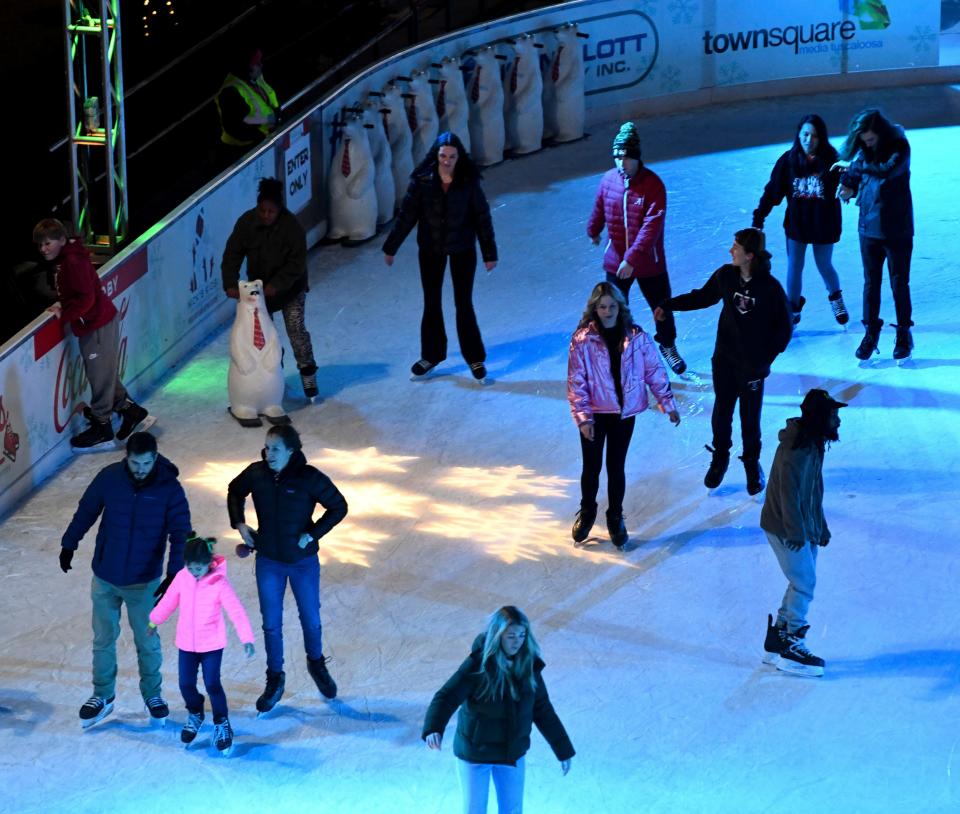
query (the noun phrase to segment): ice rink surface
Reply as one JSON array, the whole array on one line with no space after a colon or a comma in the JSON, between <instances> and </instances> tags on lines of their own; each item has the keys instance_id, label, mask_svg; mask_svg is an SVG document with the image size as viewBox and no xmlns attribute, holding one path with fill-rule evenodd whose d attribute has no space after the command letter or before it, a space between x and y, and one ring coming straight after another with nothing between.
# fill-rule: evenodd
<instances>
[{"instance_id":1,"label":"ice rink surface","mask_svg":"<svg viewBox=\"0 0 960 814\"><path fill-rule=\"evenodd\" d=\"M908 130L917 231L912 272L916 347L911 365L892 362L893 330L883 329L876 363L862 368L852 354L859 342L862 276L854 204L844 208L844 235L834 254L852 321L846 333L835 324L811 256L805 271L803 321L766 383L763 465L769 470L779 430L811 386L851 403L825 463L826 510L834 541L822 552L808 644L828 662L823 679L792 678L760 663L766 614L776 611L785 583L758 524L760 502L746 495L742 468L734 458L724 485L709 495L701 483L709 460L710 360L719 308L677 315L678 345L692 375L673 379L683 421L677 429L652 410L639 417L627 465L628 551L616 552L600 522L586 547L575 549L568 533L579 501L580 448L565 398L567 345L601 265L583 227L618 124L594 127L588 139L503 164L486 172L501 260L492 275L479 270L474 294L493 384L478 388L456 346L450 285L445 289L450 356L430 382L410 383L407 369L418 357L420 292L413 235L387 270L377 239L358 249L324 248L311 252L308 309L323 403L305 405L294 369L287 367L287 403L309 460L334 478L350 504L350 516L321 542L324 645L342 695L324 703L307 674L294 604L286 595L287 694L269 718L254 718L264 665L252 559L236 560L225 506L225 485L262 447L263 431L241 429L227 414L228 331L219 332L152 393L137 393L156 416L161 452L179 466L198 532L220 536L232 579L257 631L257 656L249 663L232 633L222 671L237 743L230 760L215 755L207 726L190 752L177 739L185 715L177 686L173 622L164 627L164 693L172 712L166 730L149 729L140 699L132 637L126 627L119 642L120 668L116 711L96 728L81 734L76 712L90 693L90 531L66 576L57 567L58 544L84 487L118 453L74 459L5 520L0 539L0 812L85 812L453 812L460 807L450 724L442 753L427 751L418 735L429 697L457 667L491 611L509 602L528 612L548 663L543 677L578 752L567 778L537 732L528 757L526 811L536 813L956 812L960 810L957 598L960 489L960 300L958 290L960 88L939 86L752 101L639 120L644 159L668 186L667 255L674 293L697 287L727 258L734 231L746 226L776 158L788 147L803 112L824 115L836 146L856 111L877 102ZM786 276L781 206L766 221L774 273ZM653 321L634 287L633 312L646 329ZM885 283L881 317L894 322L892 298Z\"/></svg>"}]
</instances>

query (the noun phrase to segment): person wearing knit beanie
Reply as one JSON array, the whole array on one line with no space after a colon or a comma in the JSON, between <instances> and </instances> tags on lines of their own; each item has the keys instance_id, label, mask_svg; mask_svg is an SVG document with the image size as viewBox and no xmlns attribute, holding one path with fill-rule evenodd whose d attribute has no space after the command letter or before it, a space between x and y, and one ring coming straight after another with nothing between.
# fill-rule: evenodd
<instances>
[{"instance_id":1,"label":"person wearing knit beanie","mask_svg":"<svg viewBox=\"0 0 960 814\"><path fill-rule=\"evenodd\" d=\"M666 190L660 178L642 164L640 135L634 122L625 122L614 137L612 151L615 167L603 175L587 226L587 232L594 245L599 245L601 233L606 226L608 239L603 258L603 267L608 282L616 286L628 302L630 288L635 279L651 310L670 297L671 292L664 251L664 227L666 211ZM664 321L657 323L655 338L664 359L676 375L682 374L686 369L686 364L676 349L676 325L670 314Z\"/></svg>"}]
</instances>

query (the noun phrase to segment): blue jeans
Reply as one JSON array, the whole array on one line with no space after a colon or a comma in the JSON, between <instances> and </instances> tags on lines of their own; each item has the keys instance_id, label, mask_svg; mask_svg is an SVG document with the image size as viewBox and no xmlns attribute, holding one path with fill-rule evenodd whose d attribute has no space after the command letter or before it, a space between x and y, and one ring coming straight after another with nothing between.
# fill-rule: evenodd
<instances>
[{"instance_id":1,"label":"blue jeans","mask_svg":"<svg viewBox=\"0 0 960 814\"><path fill-rule=\"evenodd\" d=\"M463 797L463 814L486 814L490 780L492 776L496 793L499 814L522 814L525 771L525 758L521 757L517 762L516 766L472 763L458 758L458 771Z\"/></svg>"},{"instance_id":2,"label":"blue jeans","mask_svg":"<svg viewBox=\"0 0 960 814\"><path fill-rule=\"evenodd\" d=\"M804 266L806 249L808 245L812 247L814 260L827 290L829 296L840 290L839 276L832 264L833 244L808 244L787 238L786 242L787 262L787 278L786 291L788 299L793 307L799 304L802 287L802 273Z\"/></svg>"},{"instance_id":3,"label":"blue jeans","mask_svg":"<svg viewBox=\"0 0 960 814\"><path fill-rule=\"evenodd\" d=\"M297 606L304 639L304 644L307 658L318 659L322 656L319 579L320 575L319 559L315 556L308 556L294 563L284 563L258 554L256 562L256 579L261 613L268 670L272 672L282 671L284 662L283 651L283 606L286 587L288 580Z\"/></svg>"},{"instance_id":4,"label":"blue jeans","mask_svg":"<svg viewBox=\"0 0 960 814\"><path fill-rule=\"evenodd\" d=\"M187 710L195 714L204 712L204 698L197 690L197 678L198 668L202 668L204 685L209 695L215 723L220 723L228 717L228 710L226 696L221 683L220 672L223 649L199 653L179 650L179 685Z\"/></svg>"},{"instance_id":5,"label":"blue jeans","mask_svg":"<svg viewBox=\"0 0 960 814\"><path fill-rule=\"evenodd\" d=\"M813 599L816 582L816 562L819 545L805 541L799 551L792 551L785 545L785 540L769 532L765 532L783 573L789 582L778 613L778 622L785 624L789 633L794 633L806 625L806 614Z\"/></svg>"}]
</instances>

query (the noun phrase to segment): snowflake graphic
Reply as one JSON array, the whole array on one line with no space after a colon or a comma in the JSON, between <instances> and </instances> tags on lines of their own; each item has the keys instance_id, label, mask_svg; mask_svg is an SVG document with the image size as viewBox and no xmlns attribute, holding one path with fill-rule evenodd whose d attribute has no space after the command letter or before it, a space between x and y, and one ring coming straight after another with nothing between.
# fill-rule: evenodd
<instances>
[{"instance_id":1,"label":"snowflake graphic","mask_svg":"<svg viewBox=\"0 0 960 814\"><path fill-rule=\"evenodd\" d=\"M935 40L935 34L930 26L917 26L914 34L909 35L909 40L913 42L915 52L929 52Z\"/></svg>"},{"instance_id":2,"label":"snowflake graphic","mask_svg":"<svg viewBox=\"0 0 960 814\"><path fill-rule=\"evenodd\" d=\"M694 0L671 0L667 7L671 14L673 24L687 23L691 23L698 5Z\"/></svg>"},{"instance_id":3,"label":"snowflake graphic","mask_svg":"<svg viewBox=\"0 0 960 814\"><path fill-rule=\"evenodd\" d=\"M660 89L668 94L679 90L682 84L680 80L681 72L678 67L671 65L666 65L659 72L659 79Z\"/></svg>"},{"instance_id":4,"label":"snowflake graphic","mask_svg":"<svg viewBox=\"0 0 960 814\"><path fill-rule=\"evenodd\" d=\"M747 81L749 75L738 62L732 62L728 65L722 66L719 71L718 78L718 86L722 86L738 84Z\"/></svg>"},{"instance_id":5,"label":"snowflake graphic","mask_svg":"<svg viewBox=\"0 0 960 814\"><path fill-rule=\"evenodd\" d=\"M656 8L657 0L641 0L636 4L639 10L646 13L651 16L656 15Z\"/></svg>"}]
</instances>

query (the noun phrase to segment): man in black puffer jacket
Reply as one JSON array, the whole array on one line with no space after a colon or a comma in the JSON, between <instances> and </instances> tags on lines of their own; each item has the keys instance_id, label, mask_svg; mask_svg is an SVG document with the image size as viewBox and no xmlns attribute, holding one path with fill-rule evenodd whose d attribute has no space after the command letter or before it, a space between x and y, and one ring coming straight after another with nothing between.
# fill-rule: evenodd
<instances>
[{"instance_id":1,"label":"man in black puffer jacket","mask_svg":"<svg viewBox=\"0 0 960 814\"><path fill-rule=\"evenodd\" d=\"M76 512L61 541L60 567L66 573L81 539L102 514L92 561L93 577L91 589L93 612L93 694L80 709L81 724L88 728L113 710L117 669L116 641L120 633L121 606L125 604L137 651L141 693L153 720L163 722L170 712L161 695L162 650L159 637L148 636L148 615L183 564L183 547L191 526L188 502L178 479L178 468L158 453L156 439L147 432L133 433L127 441L125 460L109 465L100 471L82 495ZM161 580L167 538L170 542L165 579Z\"/></svg>"},{"instance_id":2,"label":"man in black puffer jacket","mask_svg":"<svg viewBox=\"0 0 960 814\"><path fill-rule=\"evenodd\" d=\"M327 669L322 647L322 630L320 616L318 541L347 515L347 502L328 476L308 464L302 452L299 434L291 425L272 426L267 434L262 461L251 464L229 484L227 502L231 525L238 530L245 543L237 549L243 557L253 548L257 553L256 577L267 659L267 679L265 692L257 699L257 711L268 712L278 702L285 688L282 619L284 596L288 579L297 605L303 633L309 671L324 697L335 698L338 689ZM252 496L259 524L256 532L245 523L245 498ZM318 520L312 518L317 504L326 509Z\"/></svg>"}]
</instances>

